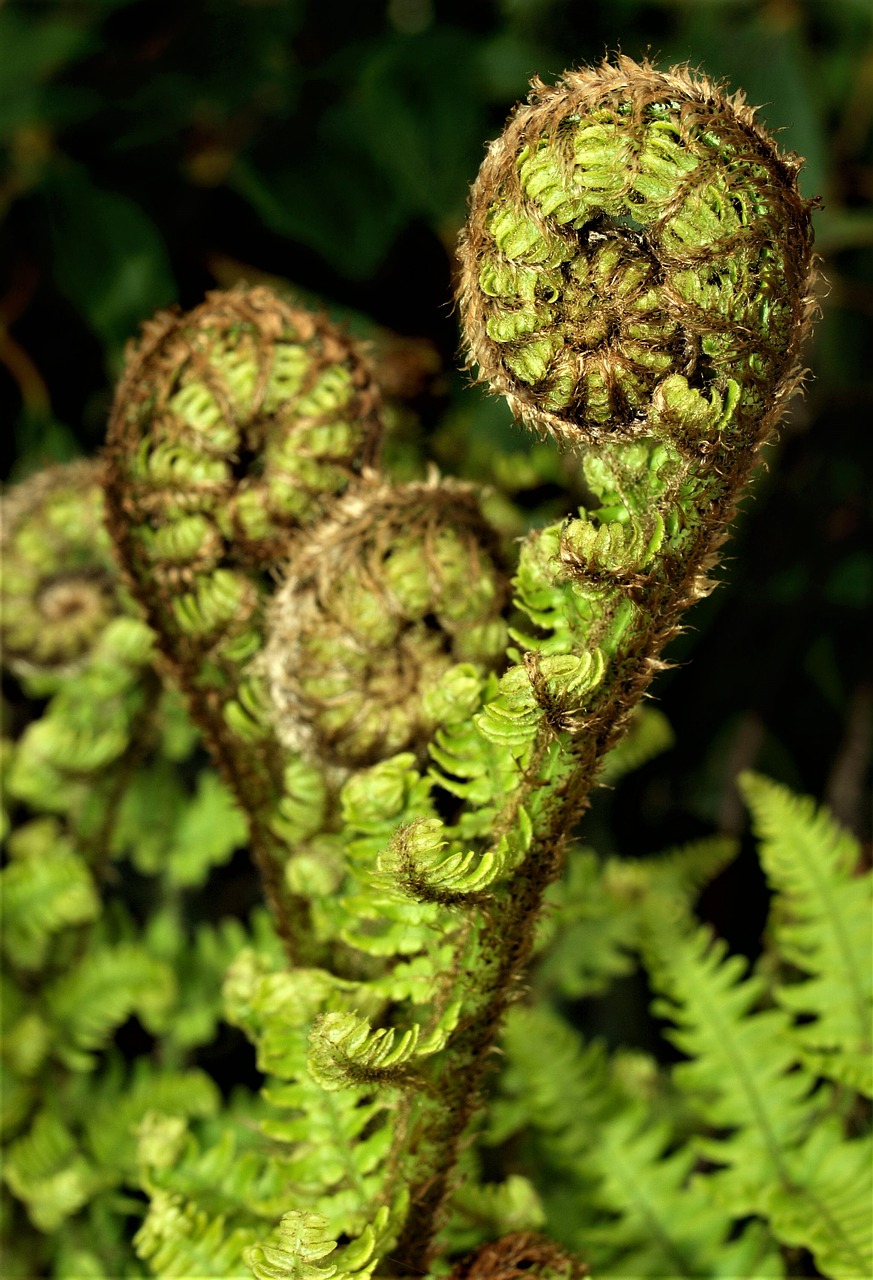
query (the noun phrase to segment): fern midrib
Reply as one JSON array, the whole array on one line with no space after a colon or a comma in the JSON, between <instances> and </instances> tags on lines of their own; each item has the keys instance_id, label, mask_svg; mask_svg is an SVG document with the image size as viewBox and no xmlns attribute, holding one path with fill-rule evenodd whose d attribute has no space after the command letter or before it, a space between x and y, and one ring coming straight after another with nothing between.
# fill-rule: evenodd
<instances>
[{"instance_id":1,"label":"fern midrib","mask_svg":"<svg viewBox=\"0 0 873 1280\"><path fill-rule=\"evenodd\" d=\"M678 1275L694 1280L699 1274L673 1240L663 1229L661 1216L657 1212L657 1207L646 1193L646 1187L634 1176L633 1166L622 1159L622 1147L610 1144L608 1150L611 1170L621 1170L621 1182L629 1193L628 1202L634 1206L648 1231L662 1250L665 1259L671 1262ZM601 1133L607 1132L606 1126L602 1126Z\"/></svg>"},{"instance_id":2,"label":"fern midrib","mask_svg":"<svg viewBox=\"0 0 873 1280\"><path fill-rule=\"evenodd\" d=\"M786 1190L794 1190L794 1183L783 1157L783 1152L777 1136L770 1123L768 1110L763 1097L758 1087L754 1071L747 1070L747 1062L732 1034L724 1034L733 1031L733 1023L710 1017L710 1010L719 1007L717 998L710 1006L708 998L712 993L701 984L695 982L697 970L693 962L689 967L690 992L695 999L688 1003L697 1010L697 1025L707 1029L711 1041L718 1045L735 1079L739 1081L748 1103L752 1116L762 1137L774 1168ZM739 1119L735 1127L742 1128L744 1124Z\"/></svg>"},{"instance_id":3,"label":"fern midrib","mask_svg":"<svg viewBox=\"0 0 873 1280\"><path fill-rule=\"evenodd\" d=\"M833 1238L843 1240L850 1249L854 1248L853 1243L845 1234L842 1224L833 1218L826 1203L819 1199L811 1189L793 1175L790 1164L790 1155L783 1151L769 1122L765 1103L757 1087L755 1074L746 1070L746 1061L736 1046L733 1037L719 1035L732 1025L707 1018L708 1008L706 1000L701 998L698 1002L699 1022L708 1027L714 1040L721 1045L729 1064L742 1084L754 1117L765 1142L775 1170L786 1193L802 1195L814 1206L821 1220L827 1223ZM705 996L705 992L700 987L696 990L699 996ZM695 972L693 964L691 970L692 978ZM743 1128L741 1121L736 1127Z\"/></svg>"}]
</instances>

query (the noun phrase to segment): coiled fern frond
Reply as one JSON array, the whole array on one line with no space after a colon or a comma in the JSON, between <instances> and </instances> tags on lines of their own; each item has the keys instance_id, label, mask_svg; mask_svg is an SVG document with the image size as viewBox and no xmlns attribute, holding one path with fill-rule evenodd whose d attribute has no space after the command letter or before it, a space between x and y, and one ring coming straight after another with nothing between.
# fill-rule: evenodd
<instances>
[{"instance_id":1,"label":"coiled fern frond","mask_svg":"<svg viewBox=\"0 0 873 1280\"><path fill-rule=\"evenodd\" d=\"M554 88L535 80L529 102L519 107L484 162L471 196L471 215L463 241L463 276L460 299L472 363L527 423L568 443L656 435L692 451L710 454L721 442L745 448L770 430L796 377L795 361L810 309L810 211L795 187L799 161L780 152L740 96L728 96L710 81L676 68L666 74L621 55L614 64L568 72Z\"/></svg>"}]
</instances>

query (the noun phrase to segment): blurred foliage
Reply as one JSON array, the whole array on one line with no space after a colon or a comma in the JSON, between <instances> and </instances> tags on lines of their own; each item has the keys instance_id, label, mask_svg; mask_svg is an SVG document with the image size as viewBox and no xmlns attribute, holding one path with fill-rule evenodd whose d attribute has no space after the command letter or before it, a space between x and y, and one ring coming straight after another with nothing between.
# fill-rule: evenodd
<instances>
[{"instance_id":1,"label":"blurred foliage","mask_svg":"<svg viewBox=\"0 0 873 1280\"><path fill-rule=\"evenodd\" d=\"M415 475L426 447L442 466L501 486L503 454L530 447L501 405L468 388L456 365L457 330L451 308L453 245L483 148L535 72L545 79L616 49L666 65L685 60L745 91L787 148L806 156L804 191L822 197L816 225L825 281L806 399L796 405L731 547L724 588L699 608L673 654L680 664L657 687L678 735L675 751L639 772L620 806L605 797L592 817L593 838L629 854L742 823L732 776L752 764L828 800L841 820L869 837L869 741L873 704L870 614L873 590L869 352L873 349L873 11L868 0L482 0L327 0L9 0L0 10L0 401L5 424L3 472L16 479L48 461L97 451L124 343L147 314L176 300L191 307L210 286L269 276L325 303L373 341L383 380L395 392L393 453L398 474ZM528 477L530 511L559 514L577 495L564 460L539 445ZM721 882L710 910L721 918L747 890L739 870ZM760 922L753 913L744 926L753 940Z\"/></svg>"}]
</instances>

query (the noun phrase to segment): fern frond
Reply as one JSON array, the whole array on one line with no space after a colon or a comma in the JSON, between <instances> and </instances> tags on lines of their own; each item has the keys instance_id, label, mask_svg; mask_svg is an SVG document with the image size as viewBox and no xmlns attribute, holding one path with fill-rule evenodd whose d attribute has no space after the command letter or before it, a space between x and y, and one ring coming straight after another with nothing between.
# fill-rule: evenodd
<instances>
[{"instance_id":1,"label":"fern frond","mask_svg":"<svg viewBox=\"0 0 873 1280\"><path fill-rule=\"evenodd\" d=\"M213 925L205 922L197 924L192 937L173 906L154 912L144 931L145 942L150 955L171 965L177 977L178 999L166 1032L167 1042L183 1052L211 1042L224 1015L222 985L228 969L249 940L250 935L242 921L227 916ZM269 919L264 909L252 913L248 930L256 929L258 921Z\"/></svg>"},{"instance_id":2,"label":"fern frond","mask_svg":"<svg viewBox=\"0 0 873 1280\"><path fill-rule=\"evenodd\" d=\"M148 1112L159 1112L187 1118L212 1116L219 1110L221 1099L216 1084L200 1069L173 1072L158 1070L143 1058L136 1062L129 1078L117 1070L102 1073L98 1081L87 1076L73 1093L78 1111L83 1116L84 1145L97 1165L115 1173L117 1181L136 1172L138 1160L136 1130Z\"/></svg>"},{"instance_id":3,"label":"fern frond","mask_svg":"<svg viewBox=\"0 0 873 1280\"><path fill-rule=\"evenodd\" d=\"M546 892L546 912L540 927L538 947L542 952L535 974L536 987L543 992L558 991L563 997L574 998L600 993L615 978L630 973L635 965L633 950L639 935L639 896L612 892L602 864L593 850L576 847L569 854L563 879Z\"/></svg>"},{"instance_id":4,"label":"fern frond","mask_svg":"<svg viewBox=\"0 0 873 1280\"><path fill-rule=\"evenodd\" d=\"M329 1012L347 1012L351 1007L376 1017L383 1009L385 1002L383 995L361 983L339 978L325 970L300 968L276 971L273 958L246 947L227 971L223 991L227 1018L233 1024L241 1027L257 1049L259 1069L279 1079L294 1080L305 1074L309 1031L317 1016Z\"/></svg>"},{"instance_id":5,"label":"fern frond","mask_svg":"<svg viewBox=\"0 0 873 1280\"><path fill-rule=\"evenodd\" d=\"M453 795L468 802L457 832L458 839L465 841L489 834L495 806L518 785L516 761L512 751L488 739L475 727L474 716L497 695L498 681L493 672L484 678L472 666L461 664L447 672L431 699L438 725L429 748L432 764L430 772L436 784Z\"/></svg>"},{"instance_id":6,"label":"fern frond","mask_svg":"<svg viewBox=\"0 0 873 1280\"><path fill-rule=\"evenodd\" d=\"M780 982L775 993L781 1006L805 1018L797 1032L806 1047L819 1052L815 1062L826 1075L832 1067L840 1080L846 1077L839 1064L844 1053L856 1064L862 1056L873 1065L873 873L861 871L861 852L857 841L808 798L799 797L762 776L746 773L740 783L753 814L755 829L760 838L760 861L777 896L771 919L772 938L780 955L807 976L798 982ZM849 1077L864 1085L868 1096L873 1096L872 1080L849 1066Z\"/></svg>"},{"instance_id":7,"label":"fern frond","mask_svg":"<svg viewBox=\"0 0 873 1280\"><path fill-rule=\"evenodd\" d=\"M648 905L653 894L671 904L671 910L688 913L699 891L737 854L736 842L720 837L697 841L643 860L610 858L601 863L590 849L574 849L569 853L564 879L547 891L546 900L550 911L541 930L540 947L547 948L537 970L537 985L544 990L555 989L572 998L602 992L613 978L629 973L636 963L633 953L638 947Z\"/></svg>"},{"instance_id":8,"label":"fern frond","mask_svg":"<svg viewBox=\"0 0 873 1280\"><path fill-rule=\"evenodd\" d=\"M74 1070L91 1070L96 1064L95 1051L104 1045L114 1030L135 1012L148 1030L159 1031L163 1028L176 997L175 978L169 966L149 955L145 948L134 942L96 947L84 955L77 966L50 984L45 993L45 1007L54 1025L53 1051L59 1059Z\"/></svg>"},{"instance_id":9,"label":"fern frond","mask_svg":"<svg viewBox=\"0 0 873 1280\"><path fill-rule=\"evenodd\" d=\"M812 1253L819 1271L833 1280L855 1280L873 1274L873 1152L868 1138L845 1140L835 1122L826 1121L813 1130L801 1148L791 1154L796 1181L789 1187L775 1185L764 1194L764 1204L776 1235L786 1244L807 1249Z\"/></svg>"},{"instance_id":10,"label":"fern frond","mask_svg":"<svg viewBox=\"0 0 873 1280\"><path fill-rule=\"evenodd\" d=\"M71 841L62 834L59 823L49 817L33 820L17 830L9 840L10 861L0 872L0 892L3 904L3 928L0 937L5 954L12 963L24 969L38 969L44 966L53 936L68 926L83 924L96 918L101 908L93 878L87 865L75 850Z\"/></svg>"},{"instance_id":11,"label":"fern frond","mask_svg":"<svg viewBox=\"0 0 873 1280\"><path fill-rule=\"evenodd\" d=\"M793 1182L788 1152L804 1138L814 1112L807 1103L816 1080L798 1067L796 1046L787 1014L777 1009L755 1010L765 990L762 978L745 976L749 965L742 957L727 954L727 946L705 929L653 929L645 941L644 955L654 989L659 993L652 1006L654 1013L673 1024L666 1034L690 1060L674 1068L673 1079L691 1095L701 1116L711 1128L728 1131L725 1137L700 1140L707 1157L730 1168L731 1204L736 1212L756 1212L760 1186L774 1183L789 1187Z\"/></svg>"},{"instance_id":12,"label":"fern frond","mask_svg":"<svg viewBox=\"0 0 873 1280\"><path fill-rule=\"evenodd\" d=\"M244 1251L255 1242L257 1228L230 1224L223 1216L212 1218L203 1210L175 1194L157 1188L152 1197L146 1218L133 1239L138 1256L149 1263L152 1274L167 1280L192 1280L196 1277L212 1280L221 1277L231 1280L250 1280L251 1274L243 1259Z\"/></svg>"},{"instance_id":13,"label":"fern frond","mask_svg":"<svg viewBox=\"0 0 873 1280\"><path fill-rule=\"evenodd\" d=\"M610 1063L601 1044L584 1044L567 1024L544 1008L514 1010L507 1022L503 1042L508 1061L488 1141L502 1140L520 1125L531 1125L540 1138L537 1144L549 1232L590 1259L598 1276L692 1277L751 1274L762 1277L781 1274L773 1240L743 1232L729 1242L736 1225L734 1217L692 1178L695 1156L688 1144L682 1145L668 1106L626 1087L620 1055ZM755 1256L755 1271L742 1271L740 1257ZM649 1064L650 1087L656 1083L653 1064Z\"/></svg>"},{"instance_id":14,"label":"fern frond","mask_svg":"<svg viewBox=\"0 0 873 1280\"><path fill-rule=\"evenodd\" d=\"M257 1280L352 1280L369 1280L390 1242L393 1216L387 1206L383 1206L358 1237L338 1250L327 1220L320 1214L292 1211L283 1216L275 1243L255 1246L247 1253L247 1260ZM321 1266L321 1260L333 1254L331 1262Z\"/></svg>"},{"instance_id":15,"label":"fern frond","mask_svg":"<svg viewBox=\"0 0 873 1280\"><path fill-rule=\"evenodd\" d=\"M485 890L518 868L530 846L531 824L526 810L520 805L517 824L511 833L502 837L494 847L481 853L471 850L460 851L450 847L447 854L448 841L442 838L446 831L444 824L437 819L421 819L398 828L392 836L387 849L377 860L377 883L390 892L424 902L436 902L445 905L459 905L476 901Z\"/></svg>"},{"instance_id":16,"label":"fern frond","mask_svg":"<svg viewBox=\"0 0 873 1280\"><path fill-rule=\"evenodd\" d=\"M139 769L123 795L112 837L113 853L131 858L138 871L146 875L162 874L173 888L192 888L204 883L212 867L226 863L236 849L246 846L247 832L245 821L227 789L212 770L202 770L197 777L195 795L191 793L170 760L159 758Z\"/></svg>"},{"instance_id":17,"label":"fern frond","mask_svg":"<svg viewBox=\"0 0 873 1280\"><path fill-rule=\"evenodd\" d=\"M335 1251L338 1242L330 1238L327 1220L322 1215L292 1210L283 1216L276 1245L257 1246L251 1250L247 1260L257 1280L329 1280L337 1274L337 1266L331 1264L319 1265L323 1259Z\"/></svg>"},{"instance_id":18,"label":"fern frond","mask_svg":"<svg viewBox=\"0 0 873 1280\"><path fill-rule=\"evenodd\" d=\"M326 1090L342 1089L351 1084L400 1086L414 1078L410 1066L416 1058L429 1056L443 1048L457 1023L460 1001L449 1006L424 1040L420 1037L423 1027L417 1022L400 1033L393 1027L373 1029L369 1021L353 1013L334 1012L322 1014L316 1019L310 1034L309 1070L315 1080Z\"/></svg>"},{"instance_id":19,"label":"fern frond","mask_svg":"<svg viewBox=\"0 0 873 1280\"><path fill-rule=\"evenodd\" d=\"M82 1153L72 1133L56 1113L46 1108L37 1114L30 1129L7 1148L2 1176L12 1192L23 1202L34 1225L43 1232L51 1233L86 1204L95 1193L115 1180L112 1174L98 1168Z\"/></svg>"}]
</instances>

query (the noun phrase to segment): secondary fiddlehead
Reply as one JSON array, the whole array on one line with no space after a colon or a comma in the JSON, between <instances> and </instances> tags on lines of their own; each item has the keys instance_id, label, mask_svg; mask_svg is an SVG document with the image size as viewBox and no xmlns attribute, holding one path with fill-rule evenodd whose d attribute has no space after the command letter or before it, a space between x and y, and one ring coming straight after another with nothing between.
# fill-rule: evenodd
<instances>
[{"instance_id":1,"label":"secondary fiddlehead","mask_svg":"<svg viewBox=\"0 0 873 1280\"><path fill-rule=\"evenodd\" d=\"M102 467L94 462L82 461L45 470L3 495L0 548L3 570L0 634L3 664L20 677L37 677L45 690L85 666L110 621L121 613L118 576L109 538L103 526Z\"/></svg>"},{"instance_id":2,"label":"secondary fiddlehead","mask_svg":"<svg viewBox=\"0 0 873 1280\"><path fill-rule=\"evenodd\" d=\"M252 666L263 646L263 609L274 584L267 571L282 557L295 533L314 520L376 454L380 431L378 395L356 348L325 319L295 308L264 287L215 293L189 314L163 313L145 326L140 343L129 350L126 370L117 391L107 442L107 500L110 530L128 578L217 763L249 819L252 851L290 955L299 955L305 930L305 906L289 895L280 877L285 848L272 823L283 792L286 758L273 734L263 683Z\"/></svg>"},{"instance_id":3,"label":"secondary fiddlehead","mask_svg":"<svg viewBox=\"0 0 873 1280\"><path fill-rule=\"evenodd\" d=\"M373 476L334 506L330 516L297 543L272 606L265 659L278 731L290 747L342 773L409 749L422 756L434 724L427 699L451 665L463 661L493 667L503 659L507 631L501 616L508 593L508 582L500 568L494 535L484 520L471 487L447 481L391 486Z\"/></svg>"}]
</instances>

